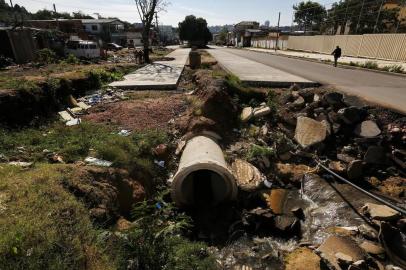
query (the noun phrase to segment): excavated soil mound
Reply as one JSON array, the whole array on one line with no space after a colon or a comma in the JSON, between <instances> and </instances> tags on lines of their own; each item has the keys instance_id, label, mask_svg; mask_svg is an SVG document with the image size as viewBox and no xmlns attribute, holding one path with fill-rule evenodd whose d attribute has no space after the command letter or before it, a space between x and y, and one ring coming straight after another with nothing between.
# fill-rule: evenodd
<instances>
[{"instance_id":1,"label":"excavated soil mound","mask_svg":"<svg viewBox=\"0 0 406 270\"><path fill-rule=\"evenodd\" d=\"M142 100L131 100L122 102L98 105L89 110L89 115L82 118L92 122L107 124L117 125L123 128L138 131L149 129L166 129L168 125L169 120L177 116L185 110L186 104L182 95L173 95L157 98L149 98Z\"/></svg>"},{"instance_id":2,"label":"excavated soil mound","mask_svg":"<svg viewBox=\"0 0 406 270\"><path fill-rule=\"evenodd\" d=\"M113 225L120 216L129 217L133 205L145 199L146 194L143 186L137 181L131 178L128 172L124 170L109 168L87 167L82 167L72 166L72 171L67 172L68 176L64 180L63 185L72 193L83 201L89 210L90 215L94 222L103 226Z\"/></svg>"},{"instance_id":3,"label":"excavated soil mound","mask_svg":"<svg viewBox=\"0 0 406 270\"><path fill-rule=\"evenodd\" d=\"M237 122L237 108L229 95L223 79L213 79L211 71L205 70L201 70L196 72L193 79L197 87L193 95L199 105L198 108L193 108L188 111L186 115L180 118L177 122L177 126L183 133L207 131L213 131L221 135L225 135L234 127ZM196 109L200 113L196 114Z\"/></svg>"}]
</instances>

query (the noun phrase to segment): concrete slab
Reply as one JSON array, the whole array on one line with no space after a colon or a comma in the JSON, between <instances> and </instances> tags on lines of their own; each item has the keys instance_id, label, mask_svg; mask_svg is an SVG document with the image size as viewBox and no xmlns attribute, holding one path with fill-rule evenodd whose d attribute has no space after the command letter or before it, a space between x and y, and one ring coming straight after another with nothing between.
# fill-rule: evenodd
<instances>
[{"instance_id":1,"label":"concrete slab","mask_svg":"<svg viewBox=\"0 0 406 270\"><path fill-rule=\"evenodd\" d=\"M233 74L238 77L241 81L250 85L269 87L289 87L295 83L300 85L303 87L312 87L318 85L318 83L306 79L271 67L248 59L234 54L229 53L221 49L212 49L208 51L226 71Z\"/></svg>"},{"instance_id":2,"label":"concrete slab","mask_svg":"<svg viewBox=\"0 0 406 270\"><path fill-rule=\"evenodd\" d=\"M130 74L125 76L123 81L119 81L109 84L109 86L125 89L144 90L173 90L177 88L177 85L186 63L187 62L190 49L178 49L166 56L175 60L170 61L159 61L141 68Z\"/></svg>"}]
</instances>

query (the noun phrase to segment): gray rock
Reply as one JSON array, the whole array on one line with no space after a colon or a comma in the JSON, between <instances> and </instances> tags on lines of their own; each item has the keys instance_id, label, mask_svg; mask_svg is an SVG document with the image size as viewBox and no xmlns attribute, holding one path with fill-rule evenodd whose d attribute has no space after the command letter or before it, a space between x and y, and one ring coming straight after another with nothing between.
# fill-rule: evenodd
<instances>
[{"instance_id":1,"label":"gray rock","mask_svg":"<svg viewBox=\"0 0 406 270\"><path fill-rule=\"evenodd\" d=\"M304 98L305 102L308 103L312 103L314 100L314 95L315 97L314 90L312 89L304 89L299 91L299 95L303 98Z\"/></svg>"},{"instance_id":2,"label":"gray rock","mask_svg":"<svg viewBox=\"0 0 406 270\"><path fill-rule=\"evenodd\" d=\"M367 151L364 157L364 161L369 164L383 165L387 164L387 158L386 153L384 148L379 146L370 146Z\"/></svg>"},{"instance_id":3,"label":"gray rock","mask_svg":"<svg viewBox=\"0 0 406 270\"><path fill-rule=\"evenodd\" d=\"M360 246L363 249L368 253L374 255L381 255L385 253L385 251L383 247L380 244L369 241L363 241Z\"/></svg>"},{"instance_id":4,"label":"gray rock","mask_svg":"<svg viewBox=\"0 0 406 270\"><path fill-rule=\"evenodd\" d=\"M348 166L347 171L348 178L351 180L359 178L363 175L363 161L361 160L353 160L355 161L351 161Z\"/></svg>"},{"instance_id":5,"label":"gray rock","mask_svg":"<svg viewBox=\"0 0 406 270\"><path fill-rule=\"evenodd\" d=\"M304 148L306 148L322 142L326 139L327 134L327 130L325 124L319 122L307 117L298 117L296 129L295 134L295 140Z\"/></svg>"},{"instance_id":6,"label":"gray rock","mask_svg":"<svg viewBox=\"0 0 406 270\"><path fill-rule=\"evenodd\" d=\"M305 101L303 97L299 96L293 103L294 108L297 109L302 109L305 105Z\"/></svg>"},{"instance_id":7,"label":"gray rock","mask_svg":"<svg viewBox=\"0 0 406 270\"><path fill-rule=\"evenodd\" d=\"M338 111L338 114L341 120L345 123L349 125L355 124L361 121L362 119L362 114L363 114L361 110L355 107L347 107L349 108L344 108Z\"/></svg>"},{"instance_id":8,"label":"gray rock","mask_svg":"<svg viewBox=\"0 0 406 270\"><path fill-rule=\"evenodd\" d=\"M355 131L354 131L356 135L361 137L368 138L372 138L380 135L381 133L381 131L378 126L374 121L364 121L356 127Z\"/></svg>"},{"instance_id":9,"label":"gray rock","mask_svg":"<svg viewBox=\"0 0 406 270\"><path fill-rule=\"evenodd\" d=\"M333 93L328 93L323 96L324 101L328 103L329 105L334 106L341 104L343 100L343 95L339 93L335 92L331 92Z\"/></svg>"}]
</instances>

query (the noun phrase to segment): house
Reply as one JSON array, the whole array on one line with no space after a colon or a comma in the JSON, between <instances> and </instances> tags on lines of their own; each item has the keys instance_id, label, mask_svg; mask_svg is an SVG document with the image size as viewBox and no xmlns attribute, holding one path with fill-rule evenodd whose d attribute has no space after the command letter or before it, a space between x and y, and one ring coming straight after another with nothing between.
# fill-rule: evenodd
<instances>
[{"instance_id":1,"label":"house","mask_svg":"<svg viewBox=\"0 0 406 270\"><path fill-rule=\"evenodd\" d=\"M86 38L87 36L86 32L84 31L84 27L81 20L79 19L53 19L49 20L28 20L24 22L25 26L34 28L43 29L53 30L57 30L64 33L77 35L83 38Z\"/></svg>"},{"instance_id":2,"label":"house","mask_svg":"<svg viewBox=\"0 0 406 270\"><path fill-rule=\"evenodd\" d=\"M91 37L98 38L105 42L109 42L120 40L126 40L126 36L124 33L124 23L117 19L82 19L81 22L82 22L84 31Z\"/></svg>"},{"instance_id":3,"label":"house","mask_svg":"<svg viewBox=\"0 0 406 270\"><path fill-rule=\"evenodd\" d=\"M260 26L259 22L251 21L242 21L234 26L234 37L235 41L234 42L235 46L240 47L249 47L251 43L251 38L252 36L262 32L259 28L260 28Z\"/></svg>"}]
</instances>

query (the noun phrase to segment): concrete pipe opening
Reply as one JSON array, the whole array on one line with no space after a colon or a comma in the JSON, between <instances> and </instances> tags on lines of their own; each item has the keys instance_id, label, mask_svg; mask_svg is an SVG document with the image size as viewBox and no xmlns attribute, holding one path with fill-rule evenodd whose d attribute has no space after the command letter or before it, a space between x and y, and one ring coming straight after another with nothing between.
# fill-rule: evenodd
<instances>
[{"instance_id":1,"label":"concrete pipe opening","mask_svg":"<svg viewBox=\"0 0 406 270\"><path fill-rule=\"evenodd\" d=\"M215 140L206 136L198 136L190 140L187 144L183 152L177 173L174 177L172 184L172 197L176 204L183 207L201 207L214 206L224 202L234 200L237 195L237 186L233 175L229 169L225 160L222 150Z\"/></svg>"}]
</instances>

